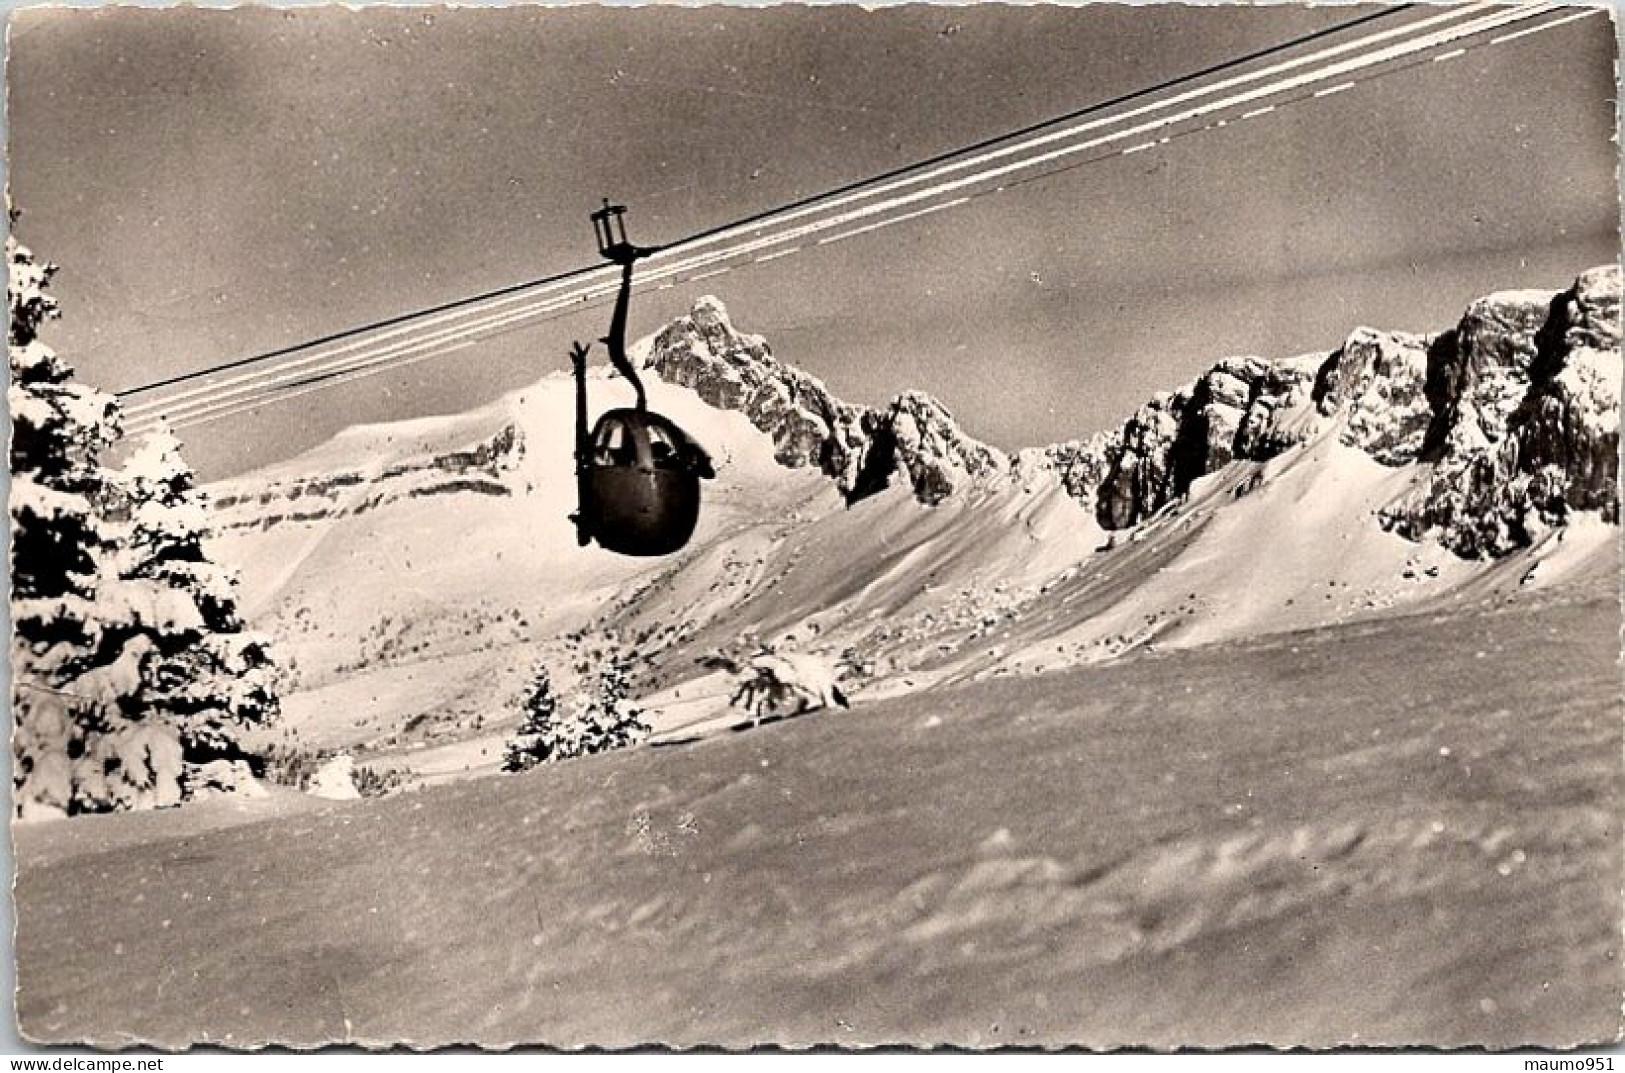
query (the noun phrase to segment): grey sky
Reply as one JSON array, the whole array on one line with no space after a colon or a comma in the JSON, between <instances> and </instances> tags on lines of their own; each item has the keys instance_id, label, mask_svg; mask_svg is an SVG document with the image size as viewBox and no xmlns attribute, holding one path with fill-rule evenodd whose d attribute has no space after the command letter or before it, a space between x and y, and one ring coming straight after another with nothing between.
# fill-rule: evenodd
<instances>
[{"instance_id":1,"label":"grey sky","mask_svg":"<svg viewBox=\"0 0 1625 1073\"><path fill-rule=\"evenodd\" d=\"M88 380L115 389L594 260L586 214L604 194L628 202L633 239L654 243L1058 113L1350 17L1353 8L983 7L942 8L439 8L27 11L12 16L10 71L12 186L23 240L59 264L64 317L49 338ZM841 396L873 404L913 386L938 394L973 432L1008 448L1091 433L1225 354L1329 350L1356 324L1415 329L1447 326L1471 296L1507 286L1561 287L1581 269L1617 257L1612 26L1602 16L1390 77L1274 115L1011 190L923 220L635 301L633 333L652 330L702 292L718 293L742 328L766 334L779 355L824 377ZM461 409L562 366L568 340L601 335L606 314L591 310L414 367L187 432L193 458L211 475L287 454L350 422Z\"/></svg>"}]
</instances>

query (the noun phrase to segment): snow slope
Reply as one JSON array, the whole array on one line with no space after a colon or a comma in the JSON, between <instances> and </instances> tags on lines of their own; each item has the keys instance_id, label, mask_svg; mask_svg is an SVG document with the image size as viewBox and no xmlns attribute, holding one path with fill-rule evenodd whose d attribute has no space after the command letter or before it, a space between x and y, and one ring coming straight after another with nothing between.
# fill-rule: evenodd
<instances>
[{"instance_id":1,"label":"snow slope","mask_svg":"<svg viewBox=\"0 0 1625 1073\"><path fill-rule=\"evenodd\" d=\"M568 514L574 504L571 452L573 394L568 379L553 378L471 414L354 429L291 464L213 489L222 526L216 550L243 571L247 601L279 639L279 656L294 666L298 691L285 701L286 722L306 745L341 746L380 739L419 717L425 730L451 733L504 706L540 646L559 648L561 636L667 567L578 548ZM761 518L789 514L828 489L815 475L786 473L759 450L759 437L742 416L709 408L689 394L654 384L651 401L699 436L717 455L718 479L706 505L695 545L725 543ZM480 465L432 462L495 441L504 444ZM605 407L629 401L625 385L604 380L597 387Z\"/></svg>"},{"instance_id":2,"label":"snow slope","mask_svg":"<svg viewBox=\"0 0 1625 1073\"><path fill-rule=\"evenodd\" d=\"M106 816L17 830L19 1022L31 1040L109 1045L389 1043L711 1044L1197 1045L1566 1044L1612 1038L1620 1026L1617 592L1569 585L1516 599L1123 659L1044 675L955 685L676 748L639 749L372 801L326 804L254 823L153 832L154 815Z\"/></svg>"}]
</instances>

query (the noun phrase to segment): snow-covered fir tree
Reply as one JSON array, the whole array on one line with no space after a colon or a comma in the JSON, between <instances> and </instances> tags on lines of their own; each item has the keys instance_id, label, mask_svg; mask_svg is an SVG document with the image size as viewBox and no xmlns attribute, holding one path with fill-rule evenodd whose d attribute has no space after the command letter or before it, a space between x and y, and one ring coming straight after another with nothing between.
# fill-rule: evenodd
<instances>
[{"instance_id":1,"label":"snow-covered fir tree","mask_svg":"<svg viewBox=\"0 0 1625 1073\"><path fill-rule=\"evenodd\" d=\"M644 711L631 697L632 687L631 658L612 645L608 650L594 653L598 664L591 692L578 693L572 700L567 736L574 755L588 755L635 744L648 736L652 729L644 720ZM591 676L593 666L584 662L576 667L584 680Z\"/></svg>"},{"instance_id":2,"label":"snow-covered fir tree","mask_svg":"<svg viewBox=\"0 0 1625 1073\"><path fill-rule=\"evenodd\" d=\"M562 713L546 668L539 665L523 702L525 717L515 737L509 741L504 757L504 771L522 771L541 763L549 763L597 753L633 744L646 738L652 729L644 720L644 712L631 698L630 662L625 656L612 653L606 657L595 678L590 675L591 668L577 666L583 678L591 681L592 689L574 694Z\"/></svg>"},{"instance_id":3,"label":"snow-covered fir tree","mask_svg":"<svg viewBox=\"0 0 1625 1073\"><path fill-rule=\"evenodd\" d=\"M275 713L263 642L241 631L229 580L201 554L202 517L190 476L171 446L150 446L137 456L122 483L104 464L103 455L118 438L120 415L117 399L74 380L72 369L39 339L40 327L57 309L46 289L55 267L37 261L27 249L8 238L10 319L8 400L15 425L11 447L14 807L22 818L169 805L209 787L232 789L243 776L238 731Z\"/></svg>"},{"instance_id":4,"label":"snow-covered fir tree","mask_svg":"<svg viewBox=\"0 0 1625 1073\"><path fill-rule=\"evenodd\" d=\"M599 673L596 692L583 714L587 752L598 752L626 746L642 740L650 734L651 728L644 718L645 712L632 698L631 659L623 653L615 652L607 658Z\"/></svg>"},{"instance_id":5,"label":"snow-covered fir tree","mask_svg":"<svg viewBox=\"0 0 1625 1073\"><path fill-rule=\"evenodd\" d=\"M12 588L14 601L55 601L67 595L87 600L93 596L100 555L108 546L95 508L106 492L107 478L99 456L119 436L117 399L73 380L73 370L37 337L44 321L58 316L56 300L44 292L57 266L36 261L29 250L8 238L10 315L9 338L10 383L7 396L14 429L10 452L14 566ZM25 606L34 638L83 639L85 630L70 615L86 606Z\"/></svg>"},{"instance_id":6,"label":"snow-covered fir tree","mask_svg":"<svg viewBox=\"0 0 1625 1073\"><path fill-rule=\"evenodd\" d=\"M8 344L11 379L7 395L12 419L10 511L13 537L11 557L13 634L14 804L20 816L172 803L178 799L179 744L173 738L127 718L120 702L137 688L151 643L136 627L136 611L119 585L108 591L112 546L98 508L108 496L109 480L100 458L119 433L117 400L74 380L72 369L38 338L43 322L57 315L56 301L45 292L56 267L36 260L27 248L8 238L10 320Z\"/></svg>"},{"instance_id":7,"label":"snow-covered fir tree","mask_svg":"<svg viewBox=\"0 0 1625 1073\"><path fill-rule=\"evenodd\" d=\"M538 663L522 703L524 717L515 736L508 741L503 759L503 771L520 772L554 759L561 746L569 744L562 740L564 728L558 714L558 700L554 693L550 674L546 666Z\"/></svg>"},{"instance_id":8,"label":"snow-covered fir tree","mask_svg":"<svg viewBox=\"0 0 1625 1073\"><path fill-rule=\"evenodd\" d=\"M183 750L187 795L209 789L229 790L248 783L257 765L253 752L243 746L244 733L273 720L280 710L267 638L247 631L238 611L235 573L210 560L204 546L208 533L206 505L191 468L181 455L181 443L162 423L135 449L118 476L128 518L123 528L119 559L121 577L128 581L153 583L180 597L197 613L152 634L155 650L148 662L139 700L143 715L161 719L175 729Z\"/></svg>"}]
</instances>

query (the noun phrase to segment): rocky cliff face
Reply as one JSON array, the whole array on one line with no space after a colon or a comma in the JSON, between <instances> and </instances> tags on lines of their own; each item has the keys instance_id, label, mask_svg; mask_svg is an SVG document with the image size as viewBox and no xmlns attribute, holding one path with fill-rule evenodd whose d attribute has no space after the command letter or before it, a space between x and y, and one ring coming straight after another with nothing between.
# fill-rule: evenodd
<instances>
[{"instance_id":1,"label":"rocky cliff face","mask_svg":"<svg viewBox=\"0 0 1625 1073\"><path fill-rule=\"evenodd\" d=\"M1324 417L1344 416L1343 442L1360 449L1385 465L1404 465L1416 460L1433 419L1432 403L1425 390L1431 352L1443 352L1437 338L1359 328L1351 334L1342 347L1327 358L1318 373L1314 391L1316 411Z\"/></svg>"},{"instance_id":2,"label":"rocky cliff face","mask_svg":"<svg viewBox=\"0 0 1625 1073\"><path fill-rule=\"evenodd\" d=\"M1617 522L1621 313L1619 268L1610 266L1585 272L1566 292L1505 292L1473 302L1456 327L1434 336L1357 328L1336 352L1277 361L1254 357L1225 358L1184 388L1156 395L1120 426L1085 439L1022 452L1013 459L965 434L942 405L922 392L905 393L884 409L858 407L834 398L819 379L777 362L763 339L736 331L719 301L705 297L655 338L645 363L665 380L692 389L713 405L739 411L773 439L778 460L789 467L818 466L854 502L900 479L927 505L980 483L1050 473L1109 530L1134 526L1185 494L1193 482L1235 460L1263 462L1328 430L1383 465L1425 467L1414 492L1381 513L1382 524L1412 540L1435 539L1464 556L1496 555L1526 543L1543 527L1560 523L1571 510L1594 510Z\"/></svg>"},{"instance_id":3,"label":"rocky cliff face","mask_svg":"<svg viewBox=\"0 0 1625 1073\"><path fill-rule=\"evenodd\" d=\"M1251 357L1225 359L1184 389L1155 396L1120 427L1092 439L1023 453L1023 468L1050 468L1109 530L1135 525L1180 496L1199 478L1235 460L1265 461L1331 426L1341 440L1388 466L1422 465L1426 475L1411 494L1382 513L1382 524L1411 539L1433 538L1465 556L1495 555L1528 543L1542 528L1561 522L1571 510L1594 510L1617 522L1621 278L1617 266L1588 271L1566 292L1502 292L1474 302L1454 329L1432 337L1359 328L1334 353L1273 363Z\"/></svg>"},{"instance_id":4,"label":"rocky cliff face","mask_svg":"<svg viewBox=\"0 0 1625 1073\"><path fill-rule=\"evenodd\" d=\"M1055 474L1068 494L1088 508L1094 505L1097 492L1110 469L1114 455L1121 443L1118 430L1108 430L1084 440L1068 441L1039 448L1027 448L1017 454L1012 471L1025 484L1035 476L1047 472Z\"/></svg>"},{"instance_id":5,"label":"rocky cliff face","mask_svg":"<svg viewBox=\"0 0 1625 1073\"><path fill-rule=\"evenodd\" d=\"M774 442L777 461L788 467L820 466L833 476L844 477L847 460L859 442L862 411L833 397L820 380L774 359L764 338L735 330L721 301L702 296L687 315L678 318L656 336L644 364L666 382L691 389L710 405L743 413Z\"/></svg>"},{"instance_id":6,"label":"rocky cliff face","mask_svg":"<svg viewBox=\"0 0 1625 1073\"><path fill-rule=\"evenodd\" d=\"M1185 388L1155 395L1123 425L1090 438L1021 454L1023 469L1035 465L1054 469L1073 498L1094 510L1103 528L1116 529L1135 525L1183 494L1194 480L1236 459L1264 461L1302 440L1308 433L1303 414L1316 374L1316 364L1305 358L1273 364L1257 357L1226 358Z\"/></svg>"},{"instance_id":7,"label":"rocky cliff face","mask_svg":"<svg viewBox=\"0 0 1625 1073\"><path fill-rule=\"evenodd\" d=\"M884 409L860 407L836 399L819 379L776 360L764 339L735 330L721 301L702 296L687 315L678 318L657 335L643 364L669 383L689 388L710 404L742 413L774 442L777 461L790 468L817 466L835 480L850 502L885 488L894 478L906 479L921 502L932 504L975 481L1003 474L1008 464L1002 453L965 435L942 404L920 392L904 393Z\"/></svg>"},{"instance_id":8,"label":"rocky cliff face","mask_svg":"<svg viewBox=\"0 0 1625 1073\"><path fill-rule=\"evenodd\" d=\"M509 475L524 454L524 437L514 425L505 426L489 437L460 450L447 451L371 469L352 469L267 483L224 482L215 486L210 505L215 515L212 523L217 533L247 528L268 529L285 522L309 522L345 515L360 514L396 500L465 492L496 496L510 496Z\"/></svg>"},{"instance_id":9,"label":"rocky cliff face","mask_svg":"<svg viewBox=\"0 0 1625 1073\"><path fill-rule=\"evenodd\" d=\"M1619 394L1621 374L1620 269L1610 266L1585 272L1570 289L1555 296L1523 291L1492 295L1473 303L1455 330L1440 337L1430 351L1424 387L1432 417L1416 458L1431 467L1426 480L1407 498L1384 513L1384 523L1412 540L1432 535L1462 555L1495 555L1525 543L1575 510L1599 511L1609 521L1618 521Z\"/></svg>"}]
</instances>

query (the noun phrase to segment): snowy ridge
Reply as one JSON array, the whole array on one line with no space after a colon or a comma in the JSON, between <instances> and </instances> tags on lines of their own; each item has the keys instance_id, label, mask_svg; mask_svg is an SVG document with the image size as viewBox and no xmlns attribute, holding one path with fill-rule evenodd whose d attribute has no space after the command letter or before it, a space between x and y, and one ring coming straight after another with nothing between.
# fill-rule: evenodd
<instances>
[{"instance_id":1,"label":"snowy ridge","mask_svg":"<svg viewBox=\"0 0 1625 1073\"><path fill-rule=\"evenodd\" d=\"M1154 396L1122 425L1089 438L1021 452L1014 460L966 435L942 405L922 392L906 392L883 410L858 407L834 397L820 380L775 360L765 339L734 329L721 302L708 296L646 343L645 366L670 383L690 388L712 406L740 411L773 440L776 460L789 467L817 467L833 478L851 503L903 479L925 505L1012 473L1021 482L1047 469L1110 531L1136 526L1188 492L1194 482L1236 460L1266 462L1335 424L1339 439L1386 466L1432 465L1432 480L1383 512L1384 523L1414 541L1432 537L1463 556L1505 554L1578 509L1616 520L1621 281L1617 265L1586 271L1566 292L1506 291L1475 300L1455 328L1432 336L1357 327L1337 351L1272 362L1258 357L1226 357L1188 385Z\"/></svg>"},{"instance_id":2,"label":"snowy ridge","mask_svg":"<svg viewBox=\"0 0 1625 1073\"><path fill-rule=\"evenodd\" d=\"M1121 427L1086 441L1023 453L1023 468L1053 467L1079 502L1092 506L1107 529L1131 528L1190 491L1193 482L1237 459L1265 462L1333 425L1340 440L1387 466L1429 465L1430 478L1382 513L1384 524L1413 540L1434 538L1462 556L1497 555L1531 544L1543 529L1563 523L1572 511L1598 511L1608 521L1617 521L1621 277L1617 265L1588 270L1565 292L1504 291L1473 302L1455 329L1431 336L1358 328L1339 349L1317 361L1312 354L1276 364L1256 358L1226 358L1185 388L1154 397Z\"/></svg>"},{"instance_id":3,"label":"snowy ridge","mask_svg":"<svg viewBox=\"0 0 1625 1073\"><path fill-rule=\"evenodd\" d=\"M303 746L352 750L362 763L436 781L496 769L528 668L543 660L566 695L580 653L608 645L637 653L637 686L658 738L727 725L735 681L698 660L763 641L836 659L854 704L986 678L1039 676L1129 656L1390 616L1475 599L1595 582L1615 571L1618 329L1618 272L1598 269L1561 296L1496 295L1476 303L1457 330L1430 336L1357 329L1336 352L1278 361L1228 357L1181 389L1156 396L1115 430L1010 457L964 434L945 409L923 394L907 393L883 410L853 407L734 327L713 298L641 344L652 405L695 435L718 461L695 539L682 553L659 561L628 560L576 546L571 528L573 386L562 373L470 413L353 429L305 457L216 489L218 558L242 567L246 604L288 657L287 725ZM630 386L595 370L594 408L625 404Z\"/></svg>"},{"instance_id":4,"label":"snowy ridge","mask_svg":"<svg viewBox=\"0 0 1625 1073\"><path fill-rule=\"evenodd\" d=\"M215 527L221 532L248 526L267 528L283 522L308 522L330 517L336 512L361 513L402 498L467 492L499 496L511 495L506 477L524 456L523 437L515 426L508 423L495 433L463 449L448 450L371 466L279 480L222 483L215 487L211 505L216 513Z\"/></svg>"}]
</instances>

